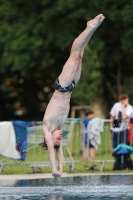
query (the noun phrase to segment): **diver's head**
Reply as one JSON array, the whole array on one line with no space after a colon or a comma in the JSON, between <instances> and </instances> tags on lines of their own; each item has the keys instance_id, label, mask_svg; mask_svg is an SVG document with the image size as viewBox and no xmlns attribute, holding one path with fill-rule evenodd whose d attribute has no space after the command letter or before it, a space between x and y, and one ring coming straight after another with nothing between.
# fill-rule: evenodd
<instances>
[{"instance_id":1,"label":"diver's head","mask_svg":"<svg viewBox=\"0 0 133 200\"><path fill-rule=\"evenodd\" d=\"M62 139L62 131L60 129L56 129L52 134L52 135L54 146L60 146Z\"/></svg>"},{"instance_id":2,"label":"diver's head","mask_svg":"<svg viewBox=\"0 0 133 200\"><path fill-rule=\"evenodd\" d=\"M52 135L54 147L55 150L58 150L60 146L62 139L62 131L59 129L55 129L57 130L53 131ZM48 148L47 144L44 137L44 142L39 144L41 146L45 148L45 149L49 149Z\"/></svg>"}]
</instances>

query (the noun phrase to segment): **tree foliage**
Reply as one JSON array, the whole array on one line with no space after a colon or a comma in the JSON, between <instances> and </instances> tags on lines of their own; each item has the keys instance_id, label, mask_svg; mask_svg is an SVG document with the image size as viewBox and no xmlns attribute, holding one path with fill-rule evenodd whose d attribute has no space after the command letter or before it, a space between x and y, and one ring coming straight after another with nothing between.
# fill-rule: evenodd
<instances>
[{"instance_id":1,"label":"tree foliage","mask_svg":"<svg viewBox=\"0 0 133 200\"><path fill-rule=\"evenodd\" d=\"M95 0L85 1L77 0L57 0L53 1L47 0L34 1L0 0L0 55L0 105L0 120L9 120L20 116L16 115L17 111L22 111L21 119L42 119L44 111L54 89L54 81L61 71L64 64L68 58L72 42L86 27L86 22L99 13L105 14L106 19L99 29L97 30L85 51L82 74L80 81L75 90L72 96L72 103L81 104L88 104L99 97L105 99L109 105L116 101L118 94L122 92L127 92L133 101L132 81L133 49L132 37L133 33L132 24L133 20L132 16L133 2L128 0L115 1L105 0L101 1Z\"/></svg>"}]
</instances>

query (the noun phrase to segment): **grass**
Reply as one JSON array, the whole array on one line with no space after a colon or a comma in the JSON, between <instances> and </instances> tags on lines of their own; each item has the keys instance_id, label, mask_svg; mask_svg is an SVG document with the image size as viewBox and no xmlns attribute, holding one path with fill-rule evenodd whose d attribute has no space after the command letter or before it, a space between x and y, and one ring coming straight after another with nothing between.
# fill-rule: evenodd
<instances>
[{"instance_id":1,"label":"grass","mask_svg":"<svg viewBox=\"0 0 133 200\"><path fill-rule=\"evenodd\" d=\"M69 165L65 165L63 169L63 172L72 173L72 174L79 173L79 174L82 173L91 174L89 173L94 174L95 172L95 174L99 173L103 174L108 173L112 174L111 173L115 174L114 173L120 174L123 173L133 173L133 170L124 170L116 171L112 171L113 165L113 163L107 163L105 164L105 168L103 172L98 171L92 172L94 171L90 171L83 167L83 163L81 162L76 164L74 170L70 172L69 169ZM33 172L32 173L32 167L31 169L30 165L26 164L21 164L23 165L10 165L4 166L2 171L1 174L32 174ZM51 173L51 168L46 166L47 167L41 167L41 172L40 171L39 173L47 173ZM34 173L38 173L39 172L36 170L38 169L36 168L35 167L35 171ZM100 164L98 162L97 167L100 168Z\"/></svg>"},{"instance_id":2,"label":"grass","mask_svg":"<svg viewBox=\"0 0 133 200\"><path fill-rule=\"evenodd\" d=\"M47 167L46 161L48 162L49 161L47 151L43 149L43 148L36 144L36 141L38 141L38 136L40 135L40 131L36 133L36 138L34 138L35 144L33 144L29 143L27 157L25 161L13 160L0 157L0 165L2 164L3 166L2 171L0 174L24 174L41 173L51 173L51 169L50 165L48 166ZM127 173L131 172L132 174L133 170L129 170L113 171L113 162L105 163L104 170L103 172L100 172L101 162L97 162L96 164L99 171L92 172L83 167L82 147L81 134L81 133L78 122L77 124L74 128L72 136L69 143L69 147L72 153L74 161L78 161L75 165L74 170L70 172L70 163L66 165L64 165L63 170L63 172L72 173L101 173L101 174L108 173L123 173L121 172ZM101 144L96 152L96 161L101 160L114 160L112 153L110 133L108 126L105 124L104 128L104 132L102 133L101 140ZM68 153L65 147L63 147L63 151L65 158L65 160L69 161ZM45 166L37 167L33 167L35 166L39 163L43 164ZM88 161L88 167L92 164ZM29 163L33 164L32 168ZM43 140L43 134L42 136L42 142Z\"/></svg>"}]
</instances>

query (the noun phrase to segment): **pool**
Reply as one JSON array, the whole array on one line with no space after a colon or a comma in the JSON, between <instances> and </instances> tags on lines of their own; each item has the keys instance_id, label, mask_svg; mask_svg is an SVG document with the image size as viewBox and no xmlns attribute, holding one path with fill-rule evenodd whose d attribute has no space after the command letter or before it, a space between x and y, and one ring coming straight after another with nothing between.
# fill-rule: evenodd
<instances>
[{"instance_id":1,"label":"pool","mask_svg":"<svg viewBox=\"0 0 133 200\"><path fill-rule=\"evenodd\" d=\"M65 177L56 179L50 178L43 179L27 180L0 180L0 200L21 200L19 199L26 200L68 200L107 200L114 199L119 200L123 199L125 200L129 200L133 199L133 175L94 175L83 176L79 176L69 177Z\"/></svg>"}]
</instances>

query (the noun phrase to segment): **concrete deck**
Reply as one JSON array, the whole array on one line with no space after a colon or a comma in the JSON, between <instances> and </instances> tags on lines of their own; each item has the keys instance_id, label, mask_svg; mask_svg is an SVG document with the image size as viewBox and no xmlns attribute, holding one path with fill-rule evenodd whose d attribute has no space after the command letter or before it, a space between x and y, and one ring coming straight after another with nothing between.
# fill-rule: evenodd
<instances>
[{"instance_id":1,"label":"concrete deck","mask_svg":"<svg viewBox=\"0 0 133 200\"><path fill-rule=\"evenodd\" d=\"M53 178L51 173L46 173L44 174L24 174L8 175L0 175L0 180L19 180L34 179L42 179L49 178ZM133 175L133 173L102 173L104 174L98 173L80 173L70 174L64 173L63 172L62 177L67 177L82 176L86 176L91 175L91 176L95 175L93 176L98 175Z\"/></svg>"},{"instance_id":2,"label":"concrete deck","mask_svg":"<svg viewBox=\"0 0 133 200\"><path fill-rule=\"evenodd\" d=\"M13 179L17 180L24 179L42 179L49 178L53 178L51 173L45 173L43 174L23 174L9 175L0 175L0 180L6 180ZM79 174L81 173L75 174L70 174L64 173L63 172L62 177L67 177L82 176L86 176L89 174Z\"/></svg>"}]
</instances>

